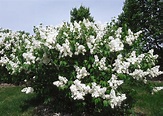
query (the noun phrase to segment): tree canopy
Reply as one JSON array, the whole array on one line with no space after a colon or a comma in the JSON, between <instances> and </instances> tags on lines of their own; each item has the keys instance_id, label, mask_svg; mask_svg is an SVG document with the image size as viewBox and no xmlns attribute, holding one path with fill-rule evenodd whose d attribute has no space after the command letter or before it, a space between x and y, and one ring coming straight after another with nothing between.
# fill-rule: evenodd
<instances>
[{"instance_id":1,"label":"tree canopy","mask_svg":"<svg viewBox=\"0 0 163 116\"><path fill-rule=\"evenodd\" d=\"M163 2L162 2L159 0L126 0L124 4L123 11L124 12L120 15L119 16L119 25L121 25L125 23L128 27L132 29L132 31L137 32L135 31L143 30L144 32L144 39L145 39L147 43L146 44L146 48L149 49L153 48L155 49L162 50L163 48L163 46L160 44L163 44L162 33L161 27L162 21L162 16L161 14Z\"/></svg>"},{"instance_id":2,"label":"tree canopy","mask_svg":"<svg viewBox=\"0 0 163 116\"><path fill-rule=\"evenodd\" d=\"M87 8L81 5L80 8L76 9L78 8L73 8L70 12L71 17L70 18L71 23L72 22L77 21L75 22L83 21L83 19L88 19L90 21L94 21L93 17L90 15L90 13L89 8Z\"/></svg>"},{"instance_id":3,"label":"tree canopy","mask_svg":"<svg viewBox=\"0 0 163 116\"><path fill-rule=\"evenodd\" d=\"M155 51L163 60L163 32L161 23L162 25L163 23L162 11L163 1L161 0L126 0L124 4L123 11L119 16L118 19L118 25L121 26L124 24L126 24L131 30L135 32L141 30L143 31L143 33L145 44L145 50L154 49L155 49Z\"/></svg>"}]
</instances>

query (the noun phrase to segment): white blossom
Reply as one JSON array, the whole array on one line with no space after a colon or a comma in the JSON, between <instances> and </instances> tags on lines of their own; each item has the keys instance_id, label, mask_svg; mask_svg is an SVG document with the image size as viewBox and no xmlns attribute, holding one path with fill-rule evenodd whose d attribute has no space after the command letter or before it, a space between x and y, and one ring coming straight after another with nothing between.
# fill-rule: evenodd
<instances>
[{"instance_id":1,"label":"white blossom","mask_svg":"<svg viewBox=\"0 0 163 116\"><path fill-rule=\"evenodd\" d=\"M116 39L117 38L121 38L122 28L123 27L119 27L115 32Z\"/></svg>"},{"instance_id":2,"label":"white blossom","mask_svg":"<svg viewBox=\"0 0 163 116\"><path fill-rule=\"evenodd\" d=\"M116 88L117 90L117 87L121 85L122 83L123 85L123 80L117 80L117 76L113 74L112 75L112 76L110 80L108 82L111 88L115 90Z\"/></svg>"},{"instance_id":3,"label":"white blossom","mask_svg":"<svg viewBox=\"0 0 163 116\"><path fill-rule=\"evenodd\" d=\"M130 62L123 61L122 55L120 53L117 57L117 59L116 59L114 64L113 62L113 68L114 66L113 71L116 71L118 73L128 73L128 69L130 65Z\"/></svg>"},{"instance_id":4,"label":"white blossom","mask_svg":"<svg viewBox=\"0 0 163 116\"><path fill-rule=\"evenodd\" d=\"M67 40L66 38L65 43L62 44L62 46L57 43L56 48L60 53L60 57L63 57L68 56L72 57L73 53L71 51L70 47L70 43L68 39Z\"/></svg>"},{"instance_id":5,"label":"white blossom","mask_svg":"<svg viewBox=\"0 0 163 116\"><path fill-rule=\"evenodd\" d=\"M32 54L34 53L28 52L27 53L23 53L22 55L27 62L30 62L35 63L35 61L36 57Z\"/></svg>"},{"instance_id":6,"label":"white blossom","mask_svg":"<svg viewBox=\"0 0 163 116\"><path fill-rule=\"evenodd\" d=\"M80 45L78 44L80 43L76 43L76 50L74 54L77 55L81 54L80 53L84 55L85 55L86 50L85 47L86 46Z\"/></svg>"},{"instance_id":7,"label":"white blossom","mask_svg":"<svg viewBox=\"0 0 163 116\"><path fill-rule=\"evenodd\" d=\"M147 72L148 72L150 77L156 77L162 74L163 74L163 71L159 71L159 67L161 66L156 66L152 68L147 70Z\"/></svg>"},{"instance_id":8,"label":"white blossom","mask_svg":"<svg viewBox=\"0 0 163 116\"><path fill-rule=\"evenodd\" d=\"M54 81L53 84L54 85L58 87L62 87L66 85L68 81L66 77L60 76L58 77L59 81Z\"/></svg>"},{"instance_id":9,"label":"white blossom","mask_svg":"<svg viewBox=\"0 0 163 116\"><path fill-rule=\"evenodd\" d=\"M4 66L6 64L10 61L6 55L2 56L4 57L1 57L0 61L0 65Z\"/></svg>"},{"instance_id":10,"label":"white blossom","mask_svg":"<svg viewBox=\"0 0 163 116\"><path fill-rule=\"evenodd\" d=\"M70 88L72 96L71 97L75 100L84 100L84 96L89 93L90 89L90 86L86 85L82 83L81 82L80 80L76 80L75 79L74 84L71 85Z\"/></svg>"},{"instance_id":11,"label":"white blossom","mask_svg":"<svg viewBox=\"0 0 163 116\"><path fill-rule=\"evenodd\" d=\"M117 97L114 89L111 89L110 96L111 101L110 99L110 101L111 105L110 103L111 107L112 108L113 108L117 106L120 106L123 100L124 101L126 99L126 95L124 94L119 94Z\"/></svg>"},{"instance_id":12,"label":"white blossom","mask_svg":"<svg viewBox=\"0 0 163 116\"><path fill-rule=\"evenodd\" d=\"M89 72L88 73L85 67L82 67L81 70L78 66L74 66L77 73L77 77L76 75L77 79L81 79L91 74Z\"/></svg>"},{"instance_id":13,"label":"white blossom","mask_svg":"<svg viewBox=\"0 0 163 116\"><path fill-rule=\"evenodd\" d=\"M120 51L124 49L124 46L122 42L119 38L114 38L116 39L111 39L111 41L109 43L110 50L111 52L115 52Z\"/></svg>"},{"instance_id":14,"label":"white blossom","mask_svg":"<svg viewBox=\"0 0 163 116\"><path fill-rule=\"evenodd\" d=\"M153 52L154 54L154 50L152 49L147 52L151 55L149 56L155 59L159 58L158 57L158 55L154 55Z\"/></svg>"},{"instance_id":15,"label":"white blossom","mask_svg":"<svg viewBox=\"0 0 163 116\"><path fill-rule=\"evenodd\" d=\"M106 87L102 87L99 85L98 85L94 82L93 81L92 85L90 93L91 93L92 97L98 98L96 97L101 97L105 96L105 93L107 89Z\"/></svg>"},{"instance_id":16,"label":"white blossom","mask_svg":"<svg viewBox=\"0 0 163 116\"><path fill-rule=\"evenodd\" d=\"M131 53L129 58L126 58L126 60L132 64L139 63L137 64L141 63L141 62L145 56L145 54L140 54L137 58L136 53L136 51L132 51L132 53Z\"/></svg>"},{"instance_id":17,"label":"white blossom","mask_svg":"<svg viewBox=\"0 0 163 116\"><path fill-rule=\"evenodd\" d=\"M136 69L131 73L128 74L134 78L134 79L139 80L144 80L142 79L146 77L144 76L146 76L150 73L145 71L144 71L140 69Z\"/></svg>"},{"instance_id":18,"label":"white blossom","mask_svg":"<svg viewBox=\"0 0 163 116\"><path fill-rule=\"evenodd\" d=\"M100 61L97 55L95 55L94 58L95 60L94 65L97 66L98 66L99 70L107 70L106 63L106 57L103 57Z\"/></svg>"},{"instance_id":19,"label":"white blossom","mask_svg":"<svg viewBox=\"0 0 163 116\"><path fill-rule=\"evenodd\" d=\"M154 87L152 91L152 95L153 94L161 90L163 90L163 87Z\"/></svg>"},{"instance_id":20,"label":"white blossom","mask_svg":"<svg viewBox=\"0 0 163 116\"><path fill-rule=\"evenodd\" d=\"M131 46L134 41L138 39L139 35L143 32L141 31L140 31L134 34L129 28L128 31L128 36L126 36L126 42Z\"/></svg>"},{"instance_id":21,"label":"white blossom","mask_svg":"<svg viewBox=\"0 0 163 116\"><path fill-rule=\"evenodd\" d=\"M21 92L23 92L27 94L35 92L33 91L35 90L31 87L26 87L22 89Z\"/></svg>"}]
</instances>

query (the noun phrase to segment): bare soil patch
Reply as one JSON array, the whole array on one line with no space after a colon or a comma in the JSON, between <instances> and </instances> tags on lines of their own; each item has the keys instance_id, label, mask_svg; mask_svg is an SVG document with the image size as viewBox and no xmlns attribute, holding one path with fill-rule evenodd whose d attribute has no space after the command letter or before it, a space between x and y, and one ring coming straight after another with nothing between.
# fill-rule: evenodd
<instances>
[{"instance_id":1,"label":"bare soil patch","mask_svg":"<svg viewBox=\"0 0 163 116\"><path fill-rule=\"evenodd\" d=\"M14 87L16 85L5 83L0 83L0 88L9 87Z\"/></svg>"}]
</instances>

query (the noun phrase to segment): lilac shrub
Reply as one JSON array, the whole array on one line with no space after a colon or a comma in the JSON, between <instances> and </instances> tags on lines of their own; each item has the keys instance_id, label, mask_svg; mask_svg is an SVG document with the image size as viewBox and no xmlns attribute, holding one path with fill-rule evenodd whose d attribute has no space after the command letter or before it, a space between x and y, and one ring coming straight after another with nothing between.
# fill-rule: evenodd
<instances>
[{"instance_id":1,"label":"lilac shrub","mask_svg":"<svg viewBox=\"0 0 163 116\"><path fill-rule=\"evenodd\" d=\"M64 93L66 98L88 104L86 101L91 101L94 105L102 104L107 107L109 106L113 109L120 107L127 98L126 94L120 89L127 79L136 82L139 80L147 84L147 77L155 77L163 73L162 71L159 71L159 66L154 65L158 55L154 55L152 50L146 53L141 52L141 47L142 41L140 36L141 32L133 33L131 30L124 27L117 27L114 25L104 24L91 22L87 20L83 20L82 22L67 23L63 23L60 25L55 27L51 26L39 26L34 28L34 35L29 35L25 33L16 32L10 31L6 32L1 29L0 34L1 41L0 46L0 65L4 67L12 74L18 75L24 70L26 75L31 75L26 78L27 82L31 81L29 87L22 90L22 91L27 93L34 92L41 94L44 96L48 95L55 90L58 89L58 93L53 93L53 96L57 96L56 94Z\"/></svg>"}]
</instances>

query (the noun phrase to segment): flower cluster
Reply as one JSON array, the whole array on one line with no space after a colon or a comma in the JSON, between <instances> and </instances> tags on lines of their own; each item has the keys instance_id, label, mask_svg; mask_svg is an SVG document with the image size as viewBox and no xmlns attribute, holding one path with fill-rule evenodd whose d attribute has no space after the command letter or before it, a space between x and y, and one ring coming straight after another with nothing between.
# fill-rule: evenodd
<instances>
[{"instance_id":1,"label":"flower cluster","mask_svg":"<svg viewBox=\"0 0 163 116\"><path fill-rule=\"evenodd\" d=\"M159 66L155 66L151 68L143 69L145 67L141 64L145 63L146 64L150 64L155 65L154 60L157 59L158 56L157 55L153 55L153 50L151 50L147 53L141 54L137 56L136 55L136 51L131 51L133 52L129 53L129 57L124 58L120 53L117 57L117 59L115 59L115 63L112 65L114 66L113 71L115 71L120 74L121 73L126 74L131 76L135 79L138 80L142 80L146 81L146 78L147 76L152 77L157 77L159 75L163 74L163 72L161 71L159 71ZM129 68L132 66L136 66L135 67L134 69Z\"/></svg>"},{"instance_id":2,"label":"flower cluster","mask_svg":"<svg viewBox=\"0 0 163 116\"><path fill-rule=\"evenodd\" d=\"M81 70L78 66L74 66L77 73L76 79L77 78L78 79L81 79L89 75L90 75L87 71L85 67L82 67Z\"/></svg>"},{"instance_id":3,"label":"flower cluster","mask_svg":"<svg viewBox=\"0 0 163 116\"><path fill-rule=\"evenodd\" d=\"M81 81L79 80L75 80L71 86L70 87L70 88L72 95L71 97L75 100L77 99L78 100L84 100L84 96L88 93L89 93L90 89L90 87L85 85L86 84L81 83Z\"/></svg>"},{"instance_id":4,"label":"flower cluster","mask_svg":"<svg viewBox=\"0 0 163 116\"><path fill-rule=\"evenodd\" d=\"M163 90L163 87L154 87L152 91L152 95L153 94L161 90Z\"/></svg>"},{"instance_id":5,"label":"flower cluster","mask_svg":"<svg viewBox=\"0 0 163 116\"><path fill-rule=\"evenodd\" d=\"M106 63L105 64L106 60L106 57L103 57L100 61L97 55L95 55L94 58L95 60L94 65L98 67L100 71L101 70L107 70Z\"/></svg>"},{"instance_id":6,"label":"flower cluster","mask_svg":"<svg viewBox=\"0 0 163 116\"><path fill-rule=\"evenodd\" d=\"M110 100L111 104L110 103L111 107L112 108L113 108L117 106L120 106L123 100L124 101L126 99L126 95L124 94L118 94L116 97L115 91L113 88L110 93L111 102Z\"/></svg>"},{"instance_id":7,"label":"flower cluster","mask_svg":"<svg viewBox=\"0 0 163 116\"><path fill-rule=\"evenodd\" d=\"M116 38L110 37L109 38L111 41L109 43L110 50L111 52L115 52L120 51L124 49L124 46L121 40L119 39L121 38Z\"/></svg>"},{"instance_id":8,"label":"flower cluster","mask_svg":"<svg viewBox=\"0 0 163 116\"><path fill-rule=\"evenodd\" d=\"M112 76L110 80L108 82L111 88L115 90L119 87L117 86L121 86L119 85L123 84L123 80L117 80L117 76L113 74L112 75Z\"/></svg>"},{"instance_id":9,"label":"flower cluster","mask_svg":"<svg viewBox=\"0 0 163 116\"><path fill-rule=\"evenodd\" d=\"M72 57L73 52L72 54L70 47L70 43L69 40L66 39L65 41L66 42L61 45L57 44L56 47L57 49L60 53L60 57L64 57L68 56Z\"/></svg>"},{"instance_id":10,"label":"flower cluster","mask_svg":"<svg viewBox=\"0 0 163 116\"><path fill-rule=\"evenodd\" d=\"M128 36L126 36L126 42L130 45L132 45L135 40L137 40L137 39L142 32L143 31L136 32L138 33L133 33L129 28L128 31Z\"/></svg>"},{"instance_id":11,"label":"flower cluster","mask_svg":"<svg viewBox=\"0 0 163 116\"><path fill-rule=\"evenodd\" d=\"M31 87L26 87L22 89L21 92L23 92L27 94L35 92L33 91L35 90Z\"/></svg>"},{"instance_id":12,"label":"flower cluster","mask_svg":"<svg viewBox=\"0 0 163 116\"><path fill-rule=\"evenodd\" d=\"M68 81L66 77L60 76L58 77L59 81L52 82L54 83L52 84L58 87L63 87Z\"/></svg>"}]
</instances>

